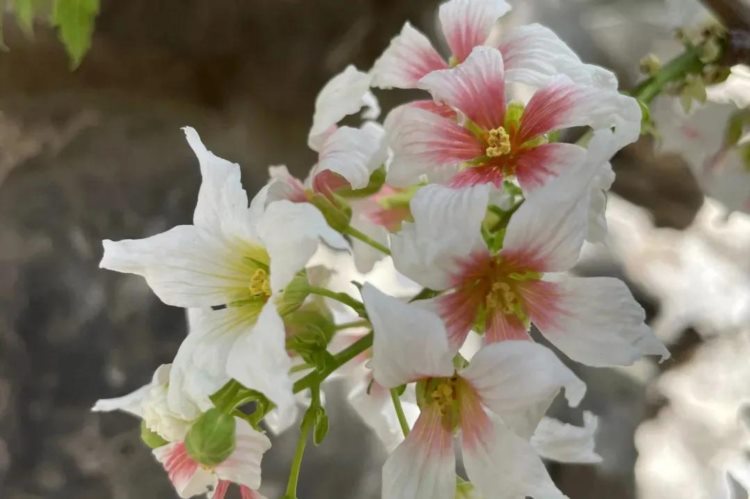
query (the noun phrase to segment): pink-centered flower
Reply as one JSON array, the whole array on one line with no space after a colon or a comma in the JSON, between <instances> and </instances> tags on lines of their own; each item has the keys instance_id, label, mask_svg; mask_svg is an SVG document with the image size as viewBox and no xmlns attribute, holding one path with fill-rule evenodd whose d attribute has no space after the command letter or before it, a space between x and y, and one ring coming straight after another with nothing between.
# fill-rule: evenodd
<instances>
[{"instance_id":1,"label":"pink-centered flower","mask_svg":"<svg viewBox=\"0 0 750 499\"><path fill-rule=\"evenodd\" d=\"M578 145L552 142L550 133L573 127L588 126L595 130L615 128L614 136L619 147L637 139L640 129L641 112L636 100L619 94L615 89L595 87L576 83L564 74L550 79L525 102L508 99L507 80L502 53L491 47L476 47L463 63L453 68L430 72L419 80L419 87L429 91L439 107L423 103L407 104L392 111L386 121L386 135L393 154L388 174L388 182L399 187L416 183L423 175L435 182L446 182L456 188L488 183L499 187L504 179L516 178L524 191L532 191L583 160L586 150Z\"/></svg>"},{"instance_id":2,"label":"pink-centered flower","mask_svg":"<svg viewBox=\"0 0 750 499\"><path fill-rule=\"evenodd\" d=\"M180 497L187 498L200 494L212 493L211 499L224 499L232 483L239 485L242 499L259 499L263 497L257 491L261 482L261 460L263 455L271 446L269 439L263 434L255 430L244 420L235 417L236 429L234 450L225 460L214 466L206 466L198 462L189 454L185 443L181 441L169 443L153 450L153 454L163 466Z\"/></svg>"},{"instance_id":3,"label":"pink-centered flower","mask_svg":"<svg viewBox=\"0 0 750 499\"><path fill-rule=\"evenodd\" d=\"M492 35L499 19L511 10L511 6L504 0L451 0L442 4L439 9L440 27L451 54L446 60L433 46L427 37L407 22L398 36L396 36L372 68L372 85L381 88L418 88L421 78L433 71L444 69L463 62L476 46L487 45L497 48L503 53L508 73L512 80L532 85L541 85L551 77L561 74L566 75L576 82L597 87L617 88L617 80L614 74L603 68L582 63L578 57L554 32L543 26L536 24L520 26L503 33L497 40Z\"/></svg>"},{"instance_id":4,"label":"pink-centered flower","mask_svg":"<svg viewBox=\"0 0 750 499\"><path fill-rule=\"evenodd\" d=\"M446 323L452 345L459 347L472 327L484 332L486 342L529 339L528 331L532 322L549 341L573 359L594 366L630 364L645 354L657 354L666 359L669 353L644 322L645 313L622 281L607 277L575 278L562 273L575 266L587 230L590 201L590 183L594 177L592 167L601 161L591 156L582 167L530 194L509 220L500 250L490 249L481 234L481 226L487 210L489 189L485 185L461 190L432 184L423 188L412 198L411 207L414 224L405 224L401 232L392 236L391 246L396 268L425 287L445 291L437 300L437 306ZM600 136L592 141L592 154L599 150Z\"/></svg>"},{"instance_id":5,"label":"pink-centered flower","mask_svg":"<svg viewBox=\"0 0 750 499\"><path fill-rule=\"evenodd\" d=\"M448 343L446 331L440 318L429 310L401 302L366 284L362 293L374 330L372 367L375 380L386 389L416 381L420 415L405 440L393 452L383 467L383 497L390 499L454 499L457 485L453 436L459 434L467 476L484 498L548 497L562 498L529 440L553 398L563 389L570 405L577 405L585 393L585 385L546 348L527 341L513 341L484 346L465 367L456 369L453 362L455 351Z\"/></svg>"}]
</instances>

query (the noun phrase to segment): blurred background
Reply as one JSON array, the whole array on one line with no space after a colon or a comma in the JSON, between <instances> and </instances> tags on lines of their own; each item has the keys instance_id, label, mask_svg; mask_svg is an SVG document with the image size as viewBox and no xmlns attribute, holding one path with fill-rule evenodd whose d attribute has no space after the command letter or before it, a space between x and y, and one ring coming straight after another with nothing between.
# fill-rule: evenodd
<instances>
[{"instance_id":1,"label":"blurred background","mask_svg":"<svg viewBox=\"0 0 750 499\"><path fill-rule=\"evenodd\" d=\"M148 382L157 365L170 361L186 331L183 310L161 304L140 278L98 270L102 239L141 238L190 221L199 183L197 163L178 128L192 124L214 153L242 164L247 191L254 192L266 181L268 164L283 164L302 177L315 158L305 145L316 93L326 80L350 63L366 71L407 19L435 39L435 1L421 0L242 0L103 0L90 52L74 72L52 28L40 22L32 40L7 16L3 25L8 52L0 52L0 498L176 498L163 471L140 442L138 420L121 414L94 414L88 411L96 399L124 394ZM597 449L604 459L600 466L550 465L551 474L564 492L574 498L747 498L740 484L749 482L747 434L739 412L750 391L750 219L705 199L686 163L676 155L654 155L652 139L644 139L615 158L616 180L610 200L611 238L606 245L588 248L579 272L590 275L617 275L629 283L674 357L660 366L649 360L628 369L575 368L590 386L583 407L601 416ZM648 52L671 53L671 33L663 0L515 0L510 24L535 21L549 25L586 60L614 69L627 89L637 81L639 59ZM377 498L384 452L334 387L328 391L332 431L322 446L308 450L302 472L300 495L303 499ZM296 436L293 430L276 440L264 463L263 490L272 499L282 493ZM379 93L386 110L405 95ZM560 412L558 416L580 424L580 415Z\"/></svg>"}]
</instances>

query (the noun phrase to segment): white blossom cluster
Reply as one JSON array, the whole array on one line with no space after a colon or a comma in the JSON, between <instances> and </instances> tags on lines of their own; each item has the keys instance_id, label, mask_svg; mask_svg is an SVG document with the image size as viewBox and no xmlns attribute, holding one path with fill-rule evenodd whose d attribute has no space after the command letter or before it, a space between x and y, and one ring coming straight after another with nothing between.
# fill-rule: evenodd
<instances>
[{"instance_id":1,"label":"white blossom cluster","mask_svg":"<svg viewBox=\"0 0 750 499\"><path fill-rule=\"evenodd\" d=\"M182 498L202 494L221 499L235 483L244 498L260 498L261 459L272 444L265 431L277 434L290 428L306 405L287 497L295 497L296 475L308 433L319 443L329 429L320 387L333 377L349 379L351 404L391 451L381 474L383 499L524 498L564 498L549 476L541 459L588 463L600 460L594 449L595 415L584 412L582 428L545 417L548 407L561 391L570 406L579 405L587 386L548 348L530 337L532 325L565 358L591 366L629 365L644 355L670 355L644 322L645 314L622 281L610 277L578 278L567 273L578 261L584 241L600 242L606 233L606 192L614 180L609 159L641 133L641 108L635 99L621 94L614 73L583 62L551 30L533 23L490 36L510 7L504 0L450 0L439 7L439 20L450 54L441 54L424 35L407 22L368 73L349 66L325 85L318 95L307 145L319 156L305 181L294 178L284 166L271 167L269 182L250 200L241 184L239 165L212 155L192 128L184 128L203 175L192 223L141 240L105 241L102 268L141 275L163 303L187 309L190 330L171 364L159 367L148 385L125 397L99 401L94 410L125 410L143 419L142 434ZM373 88L417 89L423 97L393 109L381 123ZM358 272L355 286L336 287L346 263L352 261ZM561 141L583 127L589 131L579 144ZM460 448L467 477L457 476L455 448Z\"/></svg>"}]
</instances>

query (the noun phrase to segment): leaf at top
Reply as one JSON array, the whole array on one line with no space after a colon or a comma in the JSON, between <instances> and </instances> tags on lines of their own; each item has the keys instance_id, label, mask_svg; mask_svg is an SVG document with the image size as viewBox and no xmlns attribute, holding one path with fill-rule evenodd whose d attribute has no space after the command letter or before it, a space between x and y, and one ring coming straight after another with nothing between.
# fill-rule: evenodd
<instances>
[{"instance_id":1,"label":"leaf at top","mask_svg":"<svg viewBox=\"0 0 750 499\"><path fill-rule=\"evenodd\" d=\"M90 47L95 18L99 11L100 4L98 0L56 0L53 12L53 24L58 27L59 37L65 46L71 60L71 68L75 69L81 62L84 56Z\"/></svg>"}]
</instances>

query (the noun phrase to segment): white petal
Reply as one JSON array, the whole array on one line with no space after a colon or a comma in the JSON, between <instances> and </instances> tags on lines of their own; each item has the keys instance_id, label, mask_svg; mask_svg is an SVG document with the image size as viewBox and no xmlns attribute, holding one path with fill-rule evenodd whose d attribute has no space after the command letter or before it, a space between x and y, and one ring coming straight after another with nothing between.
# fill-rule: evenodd
<instances>
[{"instance_id":1,"label":"white petal","mask_svg":"<svg viewBox=\"0 0 750 499\"><path fill-rule=\"evenodd\" d=\"M375 62L371 71L372 77L372 86L386 89L391 88L415 88L418 81L426 74L432 71L445 68L447 65L440 54L435 50L426 36L413 27L410 23L406 22L399 35L393 38L390 44L379 58Z\"/></svg>"},{"instance_id":2,"label":"white petal","mask_svg":"<svg viewBox=\"0 0 750 499\"><path fill-rule=\"evenodd\" d=\"M441 320L436 314L416 306L408 304L384 294L367 282L361 291L374 333L373 351L371 365L375 380L385 388L392 388L427 376L451 376L454 371L452 360L454 353L449 349L447 333Z\"/></svg>"},{"instance_id":3,"label":"white petal","mask_svg":"<svg viewBox=\"0 0 750 499\"><path fill-rule=\"evenodd\" d=\"M292 381L289 375L291 364L285 346L285 331L283 323L273 303L269 301L264 307L254 326L250 332L240 335L229 353L226 365L228 374L246 387L261 392L276 405L277 430L293 423L297 413L296 404L292 391ZM226 334L237 334L232 330L233 324L223 324ZM220 334L218 327L215 333Z\"/></svg>"},{"instance_id":4,"label":"white petal","mask_svg":"<svg viewBox=\"0 0 750 499\"><path fill-rule=\"evenodd\" d=\"M594 414L587 411L583 413L584 423L583 427L567 424L552 418L543 418L531 439L531 444L543 458L566 463L596 463L601 462L601 458L595 451L595 434L597 430L598 420Z\"/></svg>"},{"instance_id":5,"label":"white petal","mask_svg":"<svg viewBox=\"0 0 750 499\"><path fill-rule=\"evenodd\" d=\"M195 226L182 225L151 237L139 240L103 241L104 253L99 267L126 273L132 273L143 276L151 288L165 304L184 307L207 307L225 304L236 299L238 295L245 294L251 273L243 259L243 241L229 242L213 233Z\"/></svg>"},{"instance_id":6,"label":"white petal","mask_svg":"<svg viewBox=\"0 0 750 499\"><path fill-rule=\"evenodd\" d=\"M472 449L464 444L463 451L464 464L469 478L481 493L484 499L517 499L529 496L535 499L562 499L566 497L559 491L550 477L542 461L529 442L513 433L500 422L495 422L488 438Z\"/></svg>"},{"instance_id":7,"label":"white petal","mask_svg":"<svg viewBox=\"0 0 750 499\"><path fill-rule=\"evenodd\" d=\"M358 272L363 273L368 273L372 270L375 263L383 259L384 255L382 252L363 242L357 239L352 239L352 251L355 265ZM351 222L351 226L384 246L388 247L388 231L381 225L373 223L364 216L358 216L358 212L357 201L351 203L354 214ZM363 201L370 202L371 198Z\"/></svg>"},{"instance_id":8,"label":"white petal","mask_svg":"<svg viewBox=\"0 0 750 499\"><path fill-rule=\"evenodd\" d=\"M386 161L387 149L385 145L383 128L374 123L370 122L359 128L344 126L339 128L325 139L320 151L319 162L315 167L312 174L314 176L323 171L329 170L338 174L348 181L353 189L362 189L368 185L371 174Z\"/></svg>"},{"instance_id":9,"label":"white petal","mask_svg":"<svg viewBox=\"0 0 750 499\"><path fill-rule=\"evenodd\" d=\"M616 76L610 71L596 65L584 64L574 52L549 28L535 23L514 28L504 37L499 45L506 66L506 78L510 81L523 83L536 87L544 86L554 77L561 74L570 78L573 82L585 85L616 90L618 84Z\"/></svg>"},{"instance_id":10,"label":"white petal","mask_svg":"<svg viewBox=\"0 0 750 499\"><path fill-rule=\"evenodd\" d=\"M154 456L164 467L168 474L171 481L180 497L186 499L199 494L206 494L215 488L218 480L212 472L199 465L187 454L184 443L180 442L175 442L152 450Z\"/></svg>"},{"instance_id":11,"label":"white petal","mask_svg":"<svg viewBox=\"0 0 750 499\"><path fill-rule=\"evenodd\" d=\"M250 240L257 239L254 235L254 221L248 217L248 200L247 195L241 184L241 174L239 165L218 157L208 150L202 142L197 132L192 127L184 127L183 130L189 144L198 158L200 166L202 181L194 214L194 225L203 229L232 237L239 237Z\"/></svg>"},{"instance_id":12,"label":"white petal","mask_svg":"<svg viewBox=\"0 0 750 499\"><path fill-rule=\"evenodd\" d=\"M342 236L328 226L322 214L312 205L305 203L297 203L281 200L269 205L258 226L259 235L271 257L270 268L271 288L274 294L283 289L299 271L303 269L317 249L321 241L337 249L348 249L348 244Z\"/></svg>"},{"instance_id":13,"label":"white petal","mask_svg":"<svg viewBox=\"0 0 750 499\"><path fill-rule=\"evenodd\" d=\"M532 316L532 320L548 340L572 359L585 364L598 367L631 364L644 355L660 355L663 360L669 357L669 352L645 323L645 311L635 300L626 285L618 279L606 277L578 278L566 277L559 280L559 299L550 318L538 321Z\"/></svg>"},{"instance_id":14,"label":"white petal","mask_svg":"<svg viewBox=\"0 0 750 499\"><path fill-rule=\"evenodd\" d=\"M345 116L356 113L365 105L366 96L369 91L370 79L369 75L356 69L353 65L349 65L345 70L333 77L321 90L316 98L313 124L308 137L308 146L317 151L333 127Z\"/></svg>"},{"instance_id":15,"label":"white petal","mask_svg":"<svg viewBox=\"0 0 750 499\"><path fill-rule=\"evenodd\" d=\"M382 473L382 499L454 499L456 489L455 456L452 446L452 435L442 427L438 414L434 416L435 411L421 414L409 436L389 457L385 463Z\"/></svg>"},{"instance_id":16,"label":"white petal","mask_svg":"<svg viewBox=\"0 0 750 499\"><path fill-rule=\"evenodd\" d=\"M369 376L363 376L349 393L347 399L357 413L367 426L372 428L390 454L404 439L403 433L395 411L389 390L384 388L373 380L371 385ZM410 428L414 424L419 414L419 410L416 404L402 398L401 404Z\"/></svg>"},{"instance_id":17,"label":"white petal","mask_svg":"<svg viewBox=\"0 0 750 499\"><path fill-rule=\"evenodd\" d=\"M556 395L564 388L566 397L570 405L576 406L584 396L586 388L585 384L557 358L552 351L531 341L503 341L484 346L471 360L469 366L460 372L460 376L470 381L479 394L483 404L500 416L520 434L529 436Z\"/></svg>"},{"instance_id":18,"label":"white petal","mask_svg":"<svg viewBox=\"0 0 750 499\"><path fill-rule=\"evenodd\" d=\"M271 447L271 443L267 436L253 429L246 421L235 417L236 427L234 450L230 456L216 467L215 472L219 478L225 480L254 489L259 488L261 481L261 461L264 453Z\"/></svg>"},{"instance_id":19,"label":"white petal","mask_svg":"<svg viewBox=\"0 0 750 499\"><path fill-rule=\"evenodd\" d=\"M485 216L489 195L489 186L483 185L462 189L457 189L436 185L429 185L417 191L410 204L414 223L404 223L402 230L398 233L391 236L391 247L395 267L406 276L431 289L441 290L449 287L449 275L458 269L458 259L466 258L473 252L485 248L481 233L481 223Z\"/></svg>"},{"instance_id":20,"label":"white petal","mask_svg":"<svg viewBox=\"0 0 750 499\"><path fill-rule=\"evenodd\" d=\"M95 412L102 412L123 411L138 417L143 417L142 403L148 398L151 388L155 385L167 383L170 374L171 364L163 364L157 368L150 383L145 385L126 395L115 398L97 400L91 410Z\"/></svg>"},{"instance_id":21,"label":"white petal","mask_svg":"<svg viewBox=\"0 0 750 499\"><path fill-rule=\"evenodd\" d=\"M439 17L443 33L453 55L459 62L464 60L475 46L484 44L488 37L492 28L499 18L511 10L511 6L503 0L450 0L439 7Z\"/></svg>"}]
</instances>

